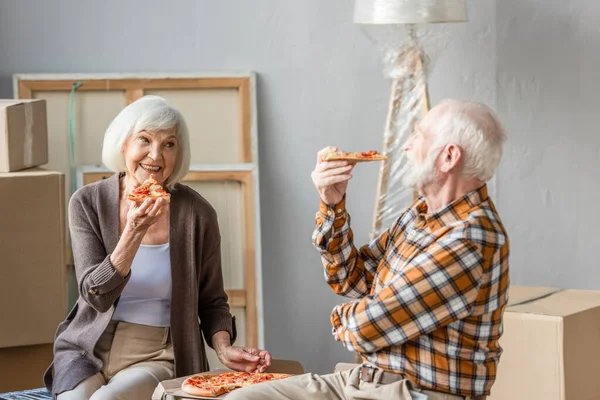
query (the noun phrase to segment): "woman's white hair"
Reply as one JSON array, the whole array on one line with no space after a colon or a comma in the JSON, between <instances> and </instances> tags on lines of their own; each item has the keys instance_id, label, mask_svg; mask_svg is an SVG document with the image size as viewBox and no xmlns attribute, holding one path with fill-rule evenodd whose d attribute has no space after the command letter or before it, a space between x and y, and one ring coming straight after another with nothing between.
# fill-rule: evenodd
<instances>
[{"instance_id":1,"label":"woman's white hair","mask_svg":"<svg viewBox=\"0 0 600 400\"><path fill-rule=\"evenodd\" d=\"M102 154L102 162L106 167L115 172L126 172L126 166L123 151L123 146L127 138L131 135L143 131L154 132L175 129L175 134L177 138L177 155L173 171L164 184L171 190L175 184L183 179L189 170L190 160L190 147L188 130L184 118L178 110L170 106L163 97L147 95L130 104L121 111L110 124L104 135Z\"/></svg>"},{"instance_id":2,"label":"woman's white hair","mask_svg":"<svg viewBox=\"0 0 600 400\"><path fill-rule=\"evenodd\" d=\"M468 178L475 178L483 181L487 181L492 178L501 160L503 151L503 144L506 139L504 128L495 114L488 106L480 103L455 100L444 100L439 106L446 107L441 117L436 124L437 137L435 147L440 148L448 144L456 144L461 147L463 154L463 175Z\"/></svg>"}]
</instances>

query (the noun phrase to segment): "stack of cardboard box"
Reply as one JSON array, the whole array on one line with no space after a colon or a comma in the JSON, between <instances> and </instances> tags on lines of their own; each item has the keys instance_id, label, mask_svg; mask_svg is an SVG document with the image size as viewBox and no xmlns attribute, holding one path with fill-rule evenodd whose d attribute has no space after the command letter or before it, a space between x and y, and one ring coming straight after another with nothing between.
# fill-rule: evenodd
<instances>
[{"instance_id":1,"label":"stack of cardboard box","mask_svg":"<svg viewBox=\"0 0 600 400\"><path fill-rule=\"evenodd\" d=\"M52 360L52 344L57 326L66 314L68 305L66 253L65 182L64 174L43 169L38 167L48 162L48 137L46 115L46 104L44 100L0 100L0 286L0 388L0 392L43 387L42 374Z\"/></svg>"}]
</instances>

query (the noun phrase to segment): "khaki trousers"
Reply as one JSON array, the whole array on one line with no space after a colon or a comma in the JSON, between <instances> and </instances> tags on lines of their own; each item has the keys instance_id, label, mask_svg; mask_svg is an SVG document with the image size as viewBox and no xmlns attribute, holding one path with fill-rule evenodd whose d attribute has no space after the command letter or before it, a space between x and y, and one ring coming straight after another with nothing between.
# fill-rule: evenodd
<instances>
[{"instance_id":1,"label":"khaki trousers","mask_svg":"<svg viewBox=\"0 0 600 400\"><path fill-rule=\"evenodd\" d=\"M154 390L159 382L174 378L174 357L169 328L154 327L124 322L118 322L112 321L100 338L95 348L95 354L103 361L103 367L101 371L83 381L72 390L64 392L58 395L58 400L140 400L150 399Z\"/></svg>"},{"instance_id":2,"label":"khaki trousers","mask_svg":"<svg viewBox=\"0 0 600 400\"><path fill-rule=\"evenodd\" d=\"M295 400L414 400L420 399L435 400L465 400L470 398L437 392L416 389L410 379L400 379L395 382L384 384L378 383L378 379L383 371L377 369L374 376L373 382L367 382L361 379L362 366L358 365L353 368L326 375L305 374L279 381L264 383L235 390L227 395L227 400L278 400L282 399Z\"/></svg>"}]
</instances>

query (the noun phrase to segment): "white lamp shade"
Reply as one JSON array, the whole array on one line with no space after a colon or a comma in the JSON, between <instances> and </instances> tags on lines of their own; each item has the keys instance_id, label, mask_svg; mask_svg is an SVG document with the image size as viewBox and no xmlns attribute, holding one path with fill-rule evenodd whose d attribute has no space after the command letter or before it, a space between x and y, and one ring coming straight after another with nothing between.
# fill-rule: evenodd
<instances>
[{"instance_id":1,"label":"white lamp shade","mask_svg":"<svg viewBox=\"0 0 600 400\"><path fill-rule=\"evenodd\" d=\"M355 0L354 19L354 23L369 24L410 24L431 23L454 22L463 22L467 21L467 13L465 0Z\"/></svg>"}]
</instances>

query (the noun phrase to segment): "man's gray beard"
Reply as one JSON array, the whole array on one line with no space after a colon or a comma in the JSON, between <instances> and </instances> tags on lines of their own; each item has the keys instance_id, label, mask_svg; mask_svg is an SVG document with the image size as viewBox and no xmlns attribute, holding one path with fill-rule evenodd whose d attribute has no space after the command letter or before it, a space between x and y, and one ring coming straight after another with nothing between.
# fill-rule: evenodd
<instances>
[{"instance_id":1,"label":"man's gray beard","mask_svg":"<svg viewBox=\"0 0 600 400\"><path fill-rule=\"evenodd\" d=\"M431 153L423 163L417 165L414 161L410 160L407 166L407 171L402 180L403 185L408 188L417 190L422 187L429 184L435 180L436 173L435 164L437 157L437 153Z\"/></svg>"}]
</instances>

